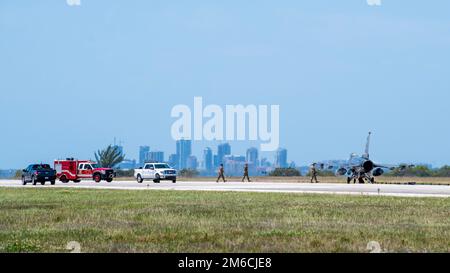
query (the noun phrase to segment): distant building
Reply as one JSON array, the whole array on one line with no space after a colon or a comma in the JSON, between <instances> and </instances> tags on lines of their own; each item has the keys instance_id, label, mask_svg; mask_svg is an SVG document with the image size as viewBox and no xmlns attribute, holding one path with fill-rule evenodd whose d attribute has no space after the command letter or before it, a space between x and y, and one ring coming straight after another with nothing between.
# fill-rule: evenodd
<instances>
[{"instance_id":1,"label":"distant building","mask_svg":"<svg viewBox=\"0 0 450 273\"><path fill-rule=\"evenodd\" d=\"M16 170L8 169L10 170L0 170L0 178L13 178L15 176L16 172Z\"/></svg>"},{"instance_id":2,"label":"distant building","mask_svg":"<svg viewBox=\"0 0 450 273\"><path fill-rule=\"evenodd\" d=\"M207 147L208 148L205 148L203 152L203 156L204 168L207 173L210 173L214 171L214 165L213 153L211 148Z\"/></svg>"},{"instance_id":3,"label":"distant building","mask_svg":"<svg viewBox=\"0 0 450 273\"><path fill-rule=\"evenodd\" d=\"M228 155L224 156L224 164L226 175L237 176L241 176L243 173L244 167L246 163L246 158L245 156L237 155Z\"/></svg>"},{"instance_id":4,"label":"distant building","mask_svg":"<svg viewBox=\"0 0 450 273\"><path fill-rule=\"evenodd\" d=\"M176 151L178 162L177 166L179 170L187 168L187 161L189 157L190 157L192 153L191 140L189 140L181 139L176 142Z\"/></svg>"},{"instance_id":5,"label":"distant building","mask_svg":"<svg viewBox=\"0 0 450 273\"><path fill-rule=\"evenodd\" d=\"M186 167L186 169L190 169L195 170L198 168L198 161L196 156L189 156L187 160Z\"/></svg>"},{"instance_id":6,"label":"distant building","mask_svg":"<svg viewBox=\"0 0 450 273\"><path fill-rule=\"evenodd\" d=\"M220 164L224 164L225 160L224 161L225 156L230 155L231 155L231 147L229 143L226 143L218 145L217 162L217 163L216 167L220 165Z\"/></svg>"},{"instance_id":7,"label":"distant building","mask_svg":"<svg viewBox=\"0 0 450 273\"><path fill-rule=\"evenodd\" d=\"M124 155L124 151L123 146L119 145L114 145L112 146L113 148L118 150L120 154L121 155L123 156Z\"/></svg>"},{"instance_id":8,"label":"distant building","mask_svg":"<svg viewBox=\"0 0 450 273\"><path fill-rule=\"evenodd\" d=\"M261 164L260 162L261 167L272 167L272 163L270 161L269 162L267 158L262 158L261 160Z\"/></svg>"},{"instance_id":9,"label":"distant building","mask_svg":"<svg viewBox=\"0 0 450 273\"><path fill-rule=\"evenodd\" d=\"M258 149L253 147L254 148L251 148L247 149L246 155L246 159L247 163L256 167L260 166L259 165L258 154Z\"/></svg>"},{"instance_id":10,"label":"distant building","mask_svg":"<svg viewBox=\"0 0 450 273\"><path fill-rule=\"evenodd\" d=\"M140 146L139 151L139 164L143 165L147 160L148 153L150 152L150 147L148 146Z\"/></svg>"},{"instance_id":11,"label":"distant building","mask_svg":"<svg viewBox=\"0 0 450 273\"><path fill-rule=\"evenodd\" d=\"M248 149L247 148L246 157L246 162L247 160L250 175L255 176L253 175L258 175L259 160L258 157L258 149L253 147Z\"/></svg>"},{"instance_id":12,"label":"distant building","mask_svg":"<svg viewBox=\"0 0 450 273\"><path fill-rule=\"evenodd\" d=\"M119 163L117 167L119 169L125 170L128 170L136 168L136 160L126 159Z\"/></svg>"},{"instance_id":13,"label":"distant building","mask_svg":"<svg viewBox=\"0 0 450 273\"><path fill-rule=\"evenodd\" d=\"M171 154L169 157L169 158L168 162L170 166L174 168L178 168L178 158L176 154Z\"/></svg>"},{"instance_id":14,"label":"distant building","mask_svg":"<svg viewBox=\"0 0 450 273\"><path fill-rule=\"evenodd\" d=\"M280 148L276 151L275 166L275 167L280 168L286 168L288 167L287 158L287 150L282 148Z\"/></svg>"},{"instance_id":15,"label":"distant building","mask_svg":"<svg viewBox=\"0 0 450 273\"><path fill-rule=\"evenodd\" d=\"M213 158L213 164L214 168L216 168L220 165L219 160L219 159L218 155L214 155Z\"/></svg>"},{"instance_id":16,"label":"distant building","mask_svg":"<svg viewBox=\"0 0 450 273\"><path fill-rule=\"evenodd\" d=\"M158 162L164 162L164 152L160 151L153 151L149 152L147 157L147 161Z\"/></svg>"}]
</instances>

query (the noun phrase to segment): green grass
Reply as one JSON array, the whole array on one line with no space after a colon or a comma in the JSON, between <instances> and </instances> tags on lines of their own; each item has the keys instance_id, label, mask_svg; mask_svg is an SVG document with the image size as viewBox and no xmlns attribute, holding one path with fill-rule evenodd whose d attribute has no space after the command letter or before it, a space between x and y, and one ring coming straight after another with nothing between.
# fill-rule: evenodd
<instances>
[{"instance_id":1,"label":"green grass","mask_svg":"<svg viewBox=\"0 0 450 273\"><path fill-rule=\"evenodd\" d=\"M70 240L79 242L83 252L367 252L366 248L369 241L378 241L383 249L393 252L450 252L450 199L440 198L414 198L264 193L155 191L86 190L80 189L23 189L1 188L0 193L0 252L68 252L65 247Z\"/></svg>"}]
</instances>

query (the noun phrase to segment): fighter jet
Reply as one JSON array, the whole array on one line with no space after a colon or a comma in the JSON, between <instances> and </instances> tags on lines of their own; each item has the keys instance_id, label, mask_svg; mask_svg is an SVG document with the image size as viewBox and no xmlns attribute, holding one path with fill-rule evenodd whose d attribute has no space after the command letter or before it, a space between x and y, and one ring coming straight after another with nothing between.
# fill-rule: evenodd
<instances>
[{"instance_id":1,"label":"fighter jet","mask_svg":"<svg viewBox=\"0 0 450 273\"><path fill-rule=\"evenodd\" d=\"M365 183L366 181L370 183L375 183L375 177L380 176L384 173L386 169L392 169L396 168L392 166L391 167L383 166L377 164L370 160L369 151L370 146L371 132L369 132L366 145L365 152L361 157L353 153L347 163L337 166L327 165L321 164L321 168L336 169L336 176L347 176L347 183L349 183L353 180L354 182Z\"/></svg>"}]
</instances>

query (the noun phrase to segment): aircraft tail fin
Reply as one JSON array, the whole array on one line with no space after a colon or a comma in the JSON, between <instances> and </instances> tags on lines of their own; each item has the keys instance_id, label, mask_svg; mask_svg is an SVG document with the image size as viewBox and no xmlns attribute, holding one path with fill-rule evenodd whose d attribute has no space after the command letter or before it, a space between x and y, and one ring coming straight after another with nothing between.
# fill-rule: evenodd
<instances>
[{"instance_id":1,"label":"aircraft tail fin","mask_svg":"<svg viewBox=\"0 0 450 273\"><path fill-rule=\"evenodd\" d=\"M362 156L365 158L369 159L370 144L371 134L373 133L369 132L369 134L367 138L367 141L364 155Z\"/></svg>"}]
</instances>

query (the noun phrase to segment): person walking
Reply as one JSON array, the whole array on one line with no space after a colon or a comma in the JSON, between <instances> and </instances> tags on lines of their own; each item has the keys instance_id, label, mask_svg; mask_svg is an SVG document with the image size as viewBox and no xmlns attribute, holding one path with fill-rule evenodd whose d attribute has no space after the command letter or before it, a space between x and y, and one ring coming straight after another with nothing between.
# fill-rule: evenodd
<instances>
[{"instance_id":1,"label":"person walking","mask_svg":"<svg viewBox=\"0 0 450 273\"><path fill-rule=\"evenodd\" d=\"M222 178L224 183L226 182L224 170L224 168L223 164L220 164L220 166L218 176L216 183L218 183L221 178Z\"/></svg>"},{"instance_id":2,"label":"person walking","mask_svg":"<svg viewBox=\"0 0 450 273\"><path fill-rule=\"evenodd\" d=\"M311 178L311 183L314 183L313 181L315 181L315 183L318 183L319 183L317 176L318 173L316 167L316 163L313 163L311 166L310 170Z\"/></svg>"},{"instance_id":3,"label":"person walking","mask_svg":"<svg viewBox=\"0 0 450 273\"><path fill-rule=\"evenodd\" d=\"M244 175L242 179L242 182L244 182L245 178L247 178L248 182L252 182L251 181L249 177L249 172L248 165L246 162L244 169Z\"/></svg>"}]
</instances>

